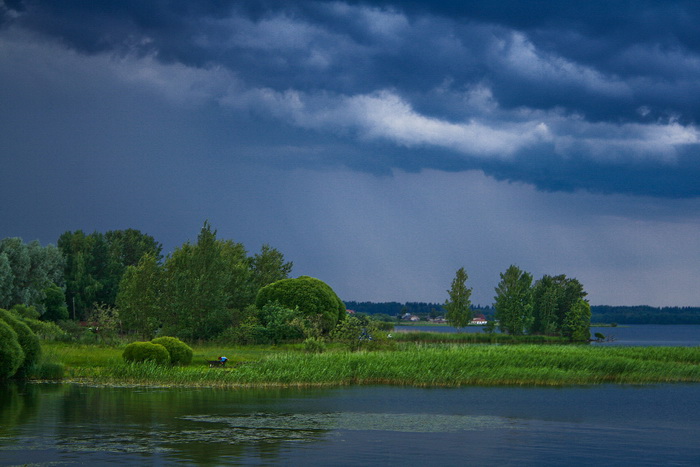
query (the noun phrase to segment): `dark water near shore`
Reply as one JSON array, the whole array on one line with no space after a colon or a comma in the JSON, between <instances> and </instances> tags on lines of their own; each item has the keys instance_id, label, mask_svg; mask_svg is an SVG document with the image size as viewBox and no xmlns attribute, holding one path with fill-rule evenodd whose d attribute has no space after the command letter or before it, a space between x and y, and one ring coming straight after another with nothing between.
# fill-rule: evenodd
<instances>
[{"instance_id":1,"label":"dark water near shore","mask_svg":"<svg viewBox=\"0 0 700 467\"><path fill-rule=\"evenodd\" d=\"M183 464L194 465L553 465L700 465L700 385L604 386L565 388L499 388L477 387L434 389L390 387L347 387L327 389L291 389L251 390L104 388L54 384L29 384L3 387L0 392L0 465L99 465L110 464L153 465Z\"/></svg>"},{"instance_id":2,"label":"dark water near shore","mask_svg":"<svg viewBox=\"0 0 700 467\"><path fill-rule=\"evenodd\" d=\"M94 465L117 464L140 465L422 465L536 466L583 465L667 465L700 466L700 384L631 386L610 385L566 388L476 387L429 389L379 386L320 389L213 390L208 389L105 388L58 384L0 385L0 465ZM639 326L592 329L616 337L615 342L595 345L700 345L700 326Z\"/></svg>"},{"instance_id":3,"label":"dark water near shore","mask_svg":"<svg viewBox=\"0 0 700 467\"><path fill-rule=\"evenodd\" d=\"M700 325L621 325L616 327L591 327L591 334L598 332L613 339L611 342L595 343L594 345L654 346L700 346ZM396 332L422 331L433 332L457 332L456 328L448 326L396 326ZM469 326L459 332L479 333L484 331L482 326Z\"/></svg>"}]
</instances>

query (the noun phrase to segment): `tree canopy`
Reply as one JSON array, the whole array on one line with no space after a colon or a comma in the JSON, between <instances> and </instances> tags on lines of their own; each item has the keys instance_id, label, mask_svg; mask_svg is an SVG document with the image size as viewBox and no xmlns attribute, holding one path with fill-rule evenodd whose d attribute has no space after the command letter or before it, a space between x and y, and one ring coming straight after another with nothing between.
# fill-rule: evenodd
<instances>
[{"instance_id":1,"label":"tree canopy","mask_svg":"<svg viewBox=\"0 0 700 467\"><path fill-rule=\"evenodd\" d=\"M451 288L447 291L449 295L449 299L445 302L444 307L447 311L446 316L448 323L457 328L461 328L467 326L472 318L471 303L470 298L472 289L467 287L466 283L468 276L463 266L457 271L451 284Z\"/></svg>"},{"instance_id":2,"label":"tree canopy","mask_svg":"<svg viewBox=\"0 0 700 467\"><path fill-rule=\"evenodd\" d=\"M513 335L522 335L531 327L532 315L532 275L519 269L516 265L511 265L505 272L500 274L501 280L495 289L496 293L494 306L496 311L495 315L501 331Z\"/></svg>"}]
</instances>

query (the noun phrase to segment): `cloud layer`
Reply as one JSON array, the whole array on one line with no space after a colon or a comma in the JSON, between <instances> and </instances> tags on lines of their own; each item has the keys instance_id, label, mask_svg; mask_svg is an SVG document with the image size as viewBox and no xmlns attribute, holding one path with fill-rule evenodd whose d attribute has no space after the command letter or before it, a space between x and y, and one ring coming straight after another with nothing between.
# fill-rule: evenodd
<instances>
[{"instance_id":1,"label":"cloud layer","mask_svg":"<svg viewBox=\"0 0 700 467\"><path fill-rule=\"evenodd\" d=\"M140 229L158 238L168 251L195 236L205 218L224 236L254 249L269 242L295 263L294 275L307 274L325 279L347 300L443 301L455 270L466 267L477 303L490 304L499 273L513 263L537 276L563 273L583 280L593 304L697 305L700 301L696 278L700 275L700 128L700 10L694 1L562 2L288 1L98 1L0 0L0 155L4 177L0 187L0 235L53 242L66 230Z\"/></svg>"},{"instance_id":2,"label":"cloud layer","mask_svg":"<svg viewBox=\"0 0 700 467\"><path fill-rule=\"evenodd\" d=\"M391 144L409 154L398 158L390 151L369 153L364 160L336 158L332 163L372 172L437 168L451 171L480 170L501 180L524 181L545 190L582 190L691 198L700 194L700 186L689 182L699 174L700 134L696 125L700 111L700 52L697 34L688 21L699 16L694 3L643 3L630 10L604 3L574 11L553 4L533 15L514 3L512 10L471 3L460 8L448 3L279 2L271 4L251 2L170 2L166 8L126 1L116 5L93 2L27 2L5 2L2 8L3 50L45 42L103 63L103 68L124 81L149 85L182 104L217 105L261 119L343 139L348 144ZM649 14L660 18L649 33Z\"/></svg>"}]
</instances>

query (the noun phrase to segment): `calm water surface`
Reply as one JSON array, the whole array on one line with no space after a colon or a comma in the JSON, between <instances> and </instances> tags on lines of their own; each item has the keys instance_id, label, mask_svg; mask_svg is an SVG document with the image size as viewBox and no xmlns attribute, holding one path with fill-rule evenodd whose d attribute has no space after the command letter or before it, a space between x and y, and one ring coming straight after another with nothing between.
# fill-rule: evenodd
<instances>
[{"instance_id":1,"label":"calm water surface","mask_svg":"<svg viewBox=\"0 0 700 467\"><path fill-rule=\"evenodd\" d=\"M108 388L55 384L28 384L0 387L0 465L32 464L45 465L104 465L108 464L161 465L179 464L198 465L500 465L700 465L700 385L602 386L579 388L480 388L428 389L392 387L350 387L304 390L247 390Z\"/></svg>"}]
</instances>

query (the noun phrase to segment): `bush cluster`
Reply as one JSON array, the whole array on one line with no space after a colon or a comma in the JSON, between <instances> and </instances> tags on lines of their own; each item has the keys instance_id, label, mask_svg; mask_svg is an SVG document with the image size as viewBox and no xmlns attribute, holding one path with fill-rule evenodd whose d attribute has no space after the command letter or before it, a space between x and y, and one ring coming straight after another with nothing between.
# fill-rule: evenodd
<instances>
[{"instance_id":1,"label":"bush cluster","mask_svg":"<svg viewBox=\"0 0 700 467\"><path fill-rule=\"evenodd\" d=\"M168 364L170 361L170 355L167 349L162 345L149 342L134 342L128 345L127 345L122 355L124 360L131 363L150 361L159 364Z\"/></svg>"},{"instance_id":2,"label":"bush cluster","mask_svg":"<svg viewBox=\"0 0 700 467\"><path fill-rule=\"evenodd\" d=\"M125 361L130 362L140 362L151 361L158 364L187 365L192 361L193 352L192 348L178 339L173 337L162 336L149 342L134 342L126 346L122 356Z\"/></svg>"},{"instance_id":3,"label":"bush cluster","mask_svg":"<svg viewBox=\"0 0 700 467\"><path fill-rule=\"evenodd\" d=\"M41 355L41 348L39 339L36 335L16 314L4 309L0 309L0 379L4 379L12 377L27 377L30 371L38 362Z\"/></svg>"},{"instance_id":4,"label":"bush cluster","mask_svg":"<svg viewBox=\"0 0 700 467\"><path fill-rule=\"evenodd\" d=\"M193 353L193 349L186 344L175 337L164 336L151 340L151 343L161 345L167 349L169 353L170 363L173 365L187 365L192 362Z\"/></svg>"},{"instance_id":5,"label":"bush cluster","mask_svg":"<svg viewBox=\"0 0 700 467\"><path fill-rule=\"evenodd\" d=\"M295 279L283 279L268 285L260 289L256 298L256 307L262 309L265 305L276 302L280 306L292 310L298 309L304 315L308 317L318 317L320 321L320 329L326 335L335 327L337 323L345 318L346 312L345 306L329 285L318 279L307 276L302 276Z\"/></svg>"}]
</instances>

